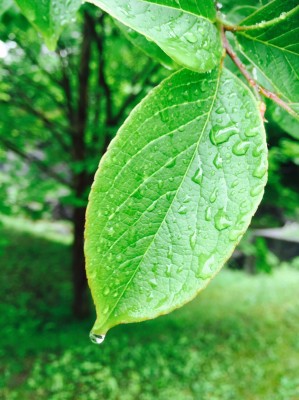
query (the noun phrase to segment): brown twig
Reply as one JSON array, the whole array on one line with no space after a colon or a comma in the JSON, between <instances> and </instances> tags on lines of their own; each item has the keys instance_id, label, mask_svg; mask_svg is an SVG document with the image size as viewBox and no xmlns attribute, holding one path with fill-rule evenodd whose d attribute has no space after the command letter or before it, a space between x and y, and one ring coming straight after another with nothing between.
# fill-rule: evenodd
<instances>
[{"instance_id":1,"label":"brown twig","mask_svg":"<svg viewBox=\"0 0 299 400\"><path fill-rule=\"evenodd\" d=\"M274 93L265 88L258 84L248 71L245 66L230 45L225 34L226 26L222 31L222 41L227 54L228 54L234 63L238 68L242 74L246 79L254 91L256 96L261 102L261 114L264 119L264 114L266 109L265 104L262 102L260 94L264 95L263 96L272 100L277 104L284 109L291 115L296 118L299 116L291 109L287 103L286 103Z\"/></svg>"}]
</instances>

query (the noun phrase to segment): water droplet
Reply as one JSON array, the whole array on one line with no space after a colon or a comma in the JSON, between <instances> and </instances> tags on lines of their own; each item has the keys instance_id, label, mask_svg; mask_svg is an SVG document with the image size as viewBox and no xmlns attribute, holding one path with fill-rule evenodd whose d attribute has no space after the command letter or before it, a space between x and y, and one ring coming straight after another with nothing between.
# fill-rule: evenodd
<instances>
[{"instance_id":1,"label":"water droplet","mask_svg":"<svg viewBox=\"0 0 299 400\"><path fill-rule=\"evenodd\" d=\"M104 308L103 313L103 314L107 314L109 311L109 306L108 305Z\"/></svg>"},{"instance_id":2,"label":"water droplet","mask_svg":"<svg viewBox=\"0 0 299 400\"><path fill-rule=\"evenodd\" d=\"M194 250L196 243L197 236L196 231L190 236L190 245L193 250Z\"/></svg>"},{"instance_id":3,"label":"water droplet","mask_svg":"<svg viewBox=\"0 0 299 400\"><path fill-rule=\"evenodd\" d=\"M267 170L267 164L265 160L261 160L261 161L257 167L255 169L253 173L253 176L257 178L261 178L266 174Z\"/></svg>"},{"instance_id":4,"label":"water droplet","mask_svg":"<svg viewBox=\"0 0 299 400\"><path fill-rule=\"evenodd\" d=\"M234 188L238 185L239 181L240 180L236 179L232 182L231 187Z\"/></svg>"},{"instance_id":5,"label":"water droplet","mask_svg":"<svg viewBox=\"0 0 299 400\"><path fill-rule=\"evenodd\" d=\"M215 188L211 194L210 198L209 199L210 202L213 203L215 202L218 196L218 188Z\"/></svg>"},{"instance_id":6,"label":"water droplet","mask_svg":"<svg viewBox=\"0 0 299 400\"><path fill-rule=\"evenodd\" d=\"M229 240L234 241L239 241L240 237L241 239L242 233L242 232L238 230L232 230L229 235Z\"/></svg>"},{"instance_id":7,"label":"water droplet","mask_svg":"<svg viewBox=\"0 0 299 400\"><path fill-rule=\"evenodd\" d=\"M158 180L158 187L160 190L163 186L163 181L162 180Z\"/></svg>"},{"instance_id":8,"label":"water droplet","mask_svg":"<svg viewBox=\"0 0 299 400\"><path fill-rule=\"evenodd\" d=\"M181 205L178 210L178 213L182 215L186 214L187 212L187 207L185 205Z\"/></svg>"},{"instance_id":9,"label":"water droplet","mask_svg":"<svg viewBox=\"0 0 299 400\"><path fill-rule=\"evenodd\" d=\"M232 223L229 219L225 213L224 209L219 209L215 216L214 220L216 229L220 231L221 231L227 228L232 225Z\"/></svg>"},{"instance_id":10,"label":"water droplet","mask_svg":"<svg viewBox=\"0 0 299 400\"><path fill-rule=\"evenodd\" d=\"M213 161L213 163L217 169L223 168L222 167L223 161L221 156L220 153L217 153Z\"/></svg>"},{"instance_id":11,"label":"water droplet","mask_svg":"<svg viewBox=\"0 0 299 400\"><path fill-rule=\"evenodd\" d=\"M264 185L260 185L253 187L250 192L250 194L253 198L254 197L258 195L263 192L264 188Z\"/></svg>"},{"instance_id":12,"label":"water droplet","mask_svg":"<svg viewBox=\"0 0 299 400\"><path fill-rule=\"evenodd\" d=\"M250 146L250 142L246 141L237 141L234 145L232 149L233 153L237 156L241 156L246 154Z\"/></svg>"},{"instance_id":13,"label":"water droplet","mask_svg":"<svg viewBox=\"0 0 299 400\"><path fill-rule=\"evenodd\" d=\"M197 38L195 34L191 32L187 32L184 36L185 38L189 43L193 43L197 42Z\"/></svg>"},{"instance_id":14,"label":"water droplet","mask_svg":"<svg viewBox=\"0 0 299 400\"><path fill-rule=\"evenodd\" d=\"M191 179L193 182L200 185L202 183L203 177L203 171L200 165L196 170L194 174Z\"/></svg>"},{"instance_id":15,"label":"water droplet","mask_svg":"<svg viewBox=\"0 0 299 400\"><path fill-rule=\"evenodd\" d=\"M105 335L101 335L95 334L91 332L90 331L90 335L89 336L92 343L99 344L103 343L103 342L105 339Z\"/></svg>"},{"instance_id":16,"label":"water droplet","mask_svg":"<svg viewBox=\"0 0 299 400\"><path fill-rule=\"evenodd\" d=\"M168 168L171 168L175 166L176 162L176 158L172 158L174 159L171 159L167 162L165 166Z\"/></svg>"},{"instance_id":17,"label":"water droplet","mask_svg":"<svg viewBox=\"0 0 299 400\"><path fill-rule=\"evenodd\" d=\"M148 207L148 211L150 212L154 210L156 205L155 201L154 203L153 203Z\"/></svg>"},{"instance_id":18,"label":"water droplet","mask_svg":"<svg viewBox=\"0 0 299 400\"><path fill-rule=\"evenodd\" d=\"M167 109L166 109L162 111L161 112L160 114L161 120L163 123L168 122L170 118L169 114L169 110Z\"/></svg>"},{"instance_id":19,"label":"water droplet","mask_svg":"<svg viewBox=\"0 0 299 400\"><path fill-rule=\"evenodd\" d=\"M213 255L201 254L198 258L198 272L196 273L196 277L204 280L207 279L211 278L213 274L213 268L215 260L215 256Z\"/></svg>"},{"instance_id":20,"label":"water droplet","mask_svg":"<svg viewBox=\"0 0 299 400\"><path fill-rule=\"evenodd\" d=\"M205 219L206 221L210 221L212 219L211 208L212 207L207 207L205 211Z\"/></svg>"},{"instance_id":21,"label":"water droplet","mask_svg":"<svg viewBox=\"0 0 299 400\"><path fill-rule=\"evenodd\" d=\"M222 114L225 113L225 108L224 107L221 107L217 108L215 112L218 114Z\"/></svg>"},{"instance_id":22,"label":"water droplet","mask_svg":"<svg viewBox=\"0 0 299 400\"><path fill-rule=\"evenodd\" d=\"M171 266L169 263L166 268L166 276L169 277L171 276Z\"/></svg>"},{"instance_id":23,"label":"water droplet","mask_svg":"<svg viewBox=\"0 0 299 400\"><path fill-rule=\"evenodd\" d=\"M122 259L122 254L117 254L116 259L119 263Z\"/></svg>"},{"instance_id":24,"label":"water droplet","mask_svg":"<svg viewBox=\"0 0 299 400\"><path fill-rule=\"evenodd\" d=\"M156 278L153 278L149 280L149 282L152 288L155 288L157 286L157 282Z\"/></svg>"},{"instance_id":25,"label":"water droplet","mask_svg":"<svg viewBox=\"0 0 299 400\"><path fill-rule=\"evenodd\" d=\"M220 127L216 125L210 132L210 139L213 144L216 145L223 143L228 141L231 136L240 132L238 128L236 126L232 125L227 127L223 129Z\"/></svg>"},{"instance_id":26,"label":"water droplet","mask_svg":"<svg viewBox=\"0 0 299 400\"><path fill-rule=\"evenodd\" d=\"M110 291L109 287L106 287L103 292L106 297L110 292Z\"/></svg>"},{"instance_id":27,"label":"water droplet","mask_svg":"<svg viewBox=\"0 0 299 400\"><path fill-rule=\"evenodd\" d=\"M258 145L253 149L252 153L254 157L259 157L262 153L264 149L264 144L262 143Z\"/></svg>"},{"instance_id":28,"label":"water droplet","mask_svg":"<svg viewBox=\"0 0 299 400\"><path fill-rule=\"evenodd\" d=\"M173 256L173 251L172 246L170 246L168 247L167 258L170 260L172 260Z\"/></svg>"},{"instance_id":29,"label":"water droplet","mask_svg":"<svg viewBox=\"0 0 299 400\"><path fill-rule=\"evenodd\" d=\"M251 209L251 202L248 198L246 199L240 203L240 210L241 214L247 214Z\"/></svg>"},{"instance_id":30,"label":"water droplet","mask_svg":"<svg viewBox=\"0 0 299 400\"><path fill-rule=\"evenodd\" d=\"M245 131L245 136L250 137L255 137L260 131L260 129L256 128L252 129L250 129Z\"/></svg>"}]
</instances>

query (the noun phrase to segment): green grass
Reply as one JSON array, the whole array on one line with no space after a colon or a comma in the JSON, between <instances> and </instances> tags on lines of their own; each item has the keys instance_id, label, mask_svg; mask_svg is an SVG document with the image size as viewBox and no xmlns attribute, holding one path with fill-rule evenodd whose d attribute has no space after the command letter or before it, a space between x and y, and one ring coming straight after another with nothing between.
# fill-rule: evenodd
<instances>
[{"instance_id":1,"label":"green grass","mask_svg":"<svg viewBox=\"0 0 299 400\"><path fill-rule=\"evenodd\" d=\"M0 351L0 398L7 400L103 400L151 400L198 400L299 400L299 270L281 267L271 275L248 276L243 273L224 270L196 300L183 308L167 316L143 323L117 327L110 331L103 345L97 346L89 343L88 334L94 317L84 321L76 321L71 317L70 249L68 244L35 235L28 229L24 232L6 225L0 230L9 242L0 259L1 271L0 290L1 294L0 319L1 338Z\"/></svg>"}]
</instances>

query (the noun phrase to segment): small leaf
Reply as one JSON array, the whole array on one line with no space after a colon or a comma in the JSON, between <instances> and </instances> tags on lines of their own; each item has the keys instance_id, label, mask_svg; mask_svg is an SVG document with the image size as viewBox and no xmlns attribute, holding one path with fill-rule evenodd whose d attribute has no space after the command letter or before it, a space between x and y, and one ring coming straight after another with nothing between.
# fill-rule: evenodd
<instances>
[{"instance_id":1,"label":"small leaf","mask_svg":"<svg viewBox=\"0 0 299 400\"><path fill-rule=\"evenodd\" d=\"M214 24L205 17L163 5L152 4L152 2L136 0L88 0L98 6L122 23L138 32L154 42L170 57L177 63L187 68L200 72L205 72L210 70L220 63L222 52L222 48L219 31ZM175 1L169 1L164 2L174 4Z\"/></svg>"},{"instance_id":2,"label":"small leaf","mask_svg":"<svg viewBox=\"0 0 299 400\"><path fill-rule=\"evenodd\" d=\"M299 81L298 77L299 65L299 29L298 25L299 11L298 1L294 0L286 1L274 0L251 15L240 24L245 29L238 31L237 38L245 55L260 71L269 82L274 89L276 93L289 103L290 107L295 111L299 104Z\"/></svg>"},{"instance_id":3,"label":"small leaf","mask_svg":"<svg viewBox=\"0 0 299 400\"><path fill-rule=\"evenodd\" d=\"M167 313L191 300L205 287L229 257L245 231L262 197L267 174L267 149L264 130L257 103L250 91L242 82L227 70L215 69L211 73L203 74L182 70L174 74L151 92L133 111L118 133L101 162L92 187L87 212L85 249L88 280L97 310L97 320L93 330L93 334L102 335L117 324L146 320Z\"/></svg>"},{"instance_id":4,"label":"small leaf","mask_svg":"<svg viewBox=\"0 0 299 400\"><path fill-rule=\"evenodd\" d=\"M61 33L63 28L67 23L71 22L82 2L81 0L73 0L69 1L61 0L16 0L16 2L25 16L31 23L42 35L46 44L50 50L54 50L58 39Z\"/></svg>"}]
</instances>

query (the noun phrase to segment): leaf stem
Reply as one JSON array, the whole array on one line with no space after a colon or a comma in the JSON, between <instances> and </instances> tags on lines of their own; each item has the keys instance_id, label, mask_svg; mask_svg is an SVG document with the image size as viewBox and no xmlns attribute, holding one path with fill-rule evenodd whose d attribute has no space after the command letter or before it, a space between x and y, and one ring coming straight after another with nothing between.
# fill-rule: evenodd
<instances>
[{"instance_id":1,"label":"leaf stem","mask_svg":"<svg viewBox=\"0 0 299 400\"><path fill-rule=\"evenodd\" d=\"M253 90L256 96L261 102L260 109L262 117L264 118L264 114L266 110L266 107L262 100L260 95L270 99L284 109L291 115L296 118L299 118L295 111L291 109L289 105L286 103L274 93L265 88L258 84L248 71L245 66L230 45L227 38L225 34L225 30L228 30L226 26L222 26L222 41L226 52L230 57L234 63L238 68L242 74L246 79Z\"/></svg>"}]
</instances>

